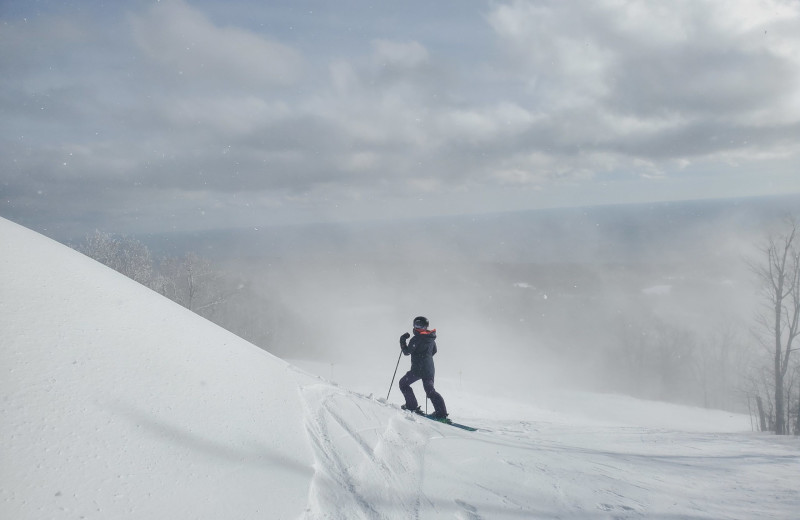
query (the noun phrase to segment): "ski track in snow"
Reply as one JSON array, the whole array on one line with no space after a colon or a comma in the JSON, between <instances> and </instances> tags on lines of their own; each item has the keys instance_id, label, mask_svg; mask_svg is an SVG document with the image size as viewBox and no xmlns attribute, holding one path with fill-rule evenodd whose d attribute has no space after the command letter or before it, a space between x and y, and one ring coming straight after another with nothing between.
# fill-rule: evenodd
<instances>
[{"instance_id":1,"label":"ski track in snow","mask_svg":"<svg viewBox=\"0 0 800 520\"><path fill-rule=\"evenodd\" d=\"M649 518L708 520L761 518L790 519L800 496L793 483L785 478L800 461L796 443L758 434L672 431L658 428L588 424L579 429L574 424L531 419L511 420L472 419L464 421L480 428L479 432L465 432L402 412L396 406L326 383L300 386L305 416L305 428L316 460L304 518L308 520L328 519L449 518L472 520L535 518L635 520Z\"/></svg>"},{"instance_id":2,"label":"ski track in snow","mask_svg":"<svg viewBox=\"0 0 800 520\"><path fill-rule=\"evenodd\" d=\"M423 480L424 454L429 439L410 417L372 402L370 407L360 407L359 401L369 399L325 384L320 384L300 388L306 410L306 429L314 452L315 462L314 467L315 473L310 486L306 519L348 519L419 518L422 496L420 484ZM355 430L352 424L366 425Z\"/></svg>"}]
</instances>

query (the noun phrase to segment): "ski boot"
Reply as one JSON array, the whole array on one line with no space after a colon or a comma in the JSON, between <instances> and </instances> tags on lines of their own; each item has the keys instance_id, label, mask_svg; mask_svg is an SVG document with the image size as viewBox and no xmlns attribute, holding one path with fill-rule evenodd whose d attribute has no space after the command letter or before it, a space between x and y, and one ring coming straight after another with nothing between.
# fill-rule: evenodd
<instances>
[{"instance_id":1,"label":"ski boot","mask_svg":"<svg viewBox=\"0 0 800 520\"><path fill-rule=\"evenodd\" d=\"M408 408L405 404L401 405L401 409L408 411L410 411L418 415L425 416L425 413L420 409L422 408L418 406L416 409L412 409Z\"/></svg>"},{"instance_id":2,"label":"ski boot","mask_svg":"<svg viewBox=\"0 0 800 520\"><path fill-rule=\"evenodd\" d=\"M447 424L452 424L452 420L448 419L448 414L444 413L445 414L440 414L435 412L426 416L426 417L435 421Z\"/></svg>"}]
</instances>

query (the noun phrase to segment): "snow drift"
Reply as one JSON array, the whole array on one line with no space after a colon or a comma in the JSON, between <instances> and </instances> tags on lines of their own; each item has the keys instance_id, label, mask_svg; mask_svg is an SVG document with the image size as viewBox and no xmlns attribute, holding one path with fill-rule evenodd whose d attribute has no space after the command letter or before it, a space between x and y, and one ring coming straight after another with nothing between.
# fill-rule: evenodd
<instances>
[{"instance_id":1,"label":"snow drift","mask_svg":"<svg viewBox=\"0 0 800 520\"><path fill-rule=\"evenodd\" d=\"M406 414L381 399L349 391L301 371L80 254L0 218L0 358L3 377L0 389L0 518L207 518L212 519L353 518L793 518L800 507L796 485L800 456L797 440L749 433L746 417L604 396L555 394L548 404L515 402L448 388L448 406L482 430L473 434ZM610 401L616 413L603 413Z\"/></svg>"}]
</instances>

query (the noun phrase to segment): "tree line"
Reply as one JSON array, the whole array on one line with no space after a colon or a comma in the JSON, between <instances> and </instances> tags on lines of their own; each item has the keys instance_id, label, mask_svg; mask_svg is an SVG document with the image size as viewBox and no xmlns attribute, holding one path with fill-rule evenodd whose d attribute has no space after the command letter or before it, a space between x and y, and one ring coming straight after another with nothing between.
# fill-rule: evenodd
<instances>
[{"instance_id":1,"label":"tree line","mask_svg":"<svg viewBox=\"0 0 800 520\"><path fill-rule=\"evenodd\" d=\"M186 308L262 348L278 355L282 354L279 348L273 351L273 346L279 346L285 343L286 330L298 321L291 312L276 300L260 293L247 279L216 268L212 261L193 252L187 252L180 256L164 255L154 255L144 243L134 237L96 230L88 234L77 244L72 244L73 248L168 298Z\"/></svg>"},{"instance_id":2,"label":"tree line","mask_svg":"<svg viewBox=\"0 0 800 520\"><path fill-rule=\"evenodd\" d=\"M216 309L223 305L236 294L236 286L211 267L211 262L191 252L179 257L168 256L155 259L149 248L143 243L133 237L108 233L97 230L88 235L75 248L82 253L161 294L200 315L209 318L213 317Z\"/></svg>"},{"instance_id":3,"label":"tree line","mask_svg":"<svg viewBox=\"0 0 800 520\"><path fill-rule=\"evenodd\" d=\"M795 217L786 217L772 234L768 234L758 248L758 256L747 261L749 270L755 277L759 291L756 295L760 308L749 324L731 320L706 324L708 332L699 333L682 323L674 323L641 310L634 318L627 316L618 328L613 345L608 348L605 371L617 377L619 390L640 397L690 402L709 407L740 411L744 405L751 415L754 429L785 435L800 435L800 363L798 359L800 328L800 222Z\"/></svg>"}]
</instances>

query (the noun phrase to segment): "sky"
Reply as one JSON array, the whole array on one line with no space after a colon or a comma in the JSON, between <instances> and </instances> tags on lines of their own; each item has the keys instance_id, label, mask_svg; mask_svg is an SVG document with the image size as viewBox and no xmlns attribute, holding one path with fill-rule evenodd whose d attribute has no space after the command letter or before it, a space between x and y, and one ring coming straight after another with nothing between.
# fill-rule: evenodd
<instances>
[{"instance_id":1,"label":"sky","mask_svg":"<svg viewBox=\"0 0 800 520\"><path fill-rule=\"evenodd\" d=\"M0 215L50 235L75 235L94 229L129 233L194 230L320 222L385 220L546 208L800 193L800 0L678 0L669 3L619 0L529 1L444 0L433 2L139 0L135 1L0 1Z\"/></svg>"}]
</instances>

